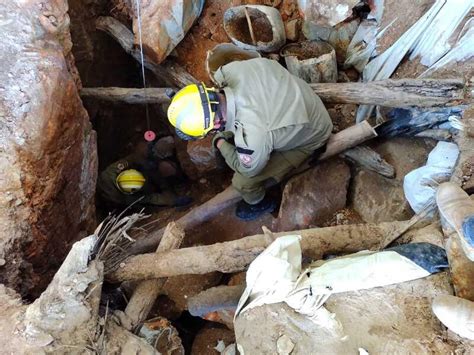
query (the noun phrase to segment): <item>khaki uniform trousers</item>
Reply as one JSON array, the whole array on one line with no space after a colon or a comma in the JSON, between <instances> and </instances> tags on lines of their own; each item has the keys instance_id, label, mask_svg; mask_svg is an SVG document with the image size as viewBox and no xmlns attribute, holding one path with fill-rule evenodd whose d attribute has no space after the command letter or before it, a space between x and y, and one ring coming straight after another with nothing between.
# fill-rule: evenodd
<instances>
[{"instance_id":1,"label":"khaki uniform trousers","mask_svg":"<svg viewBox=\"0 0 474 355\"><path fill-rule=\"evenodd\" d=\"M281 182L290 172L299 166L308 158L312 155L313 151L302 148L288 151L273 151L267 164L264 168L258 175L251 177L247 177L235 171L232 181L232 185L242 196L243 200L249 204L255 204L260 202L265 196L265 184L268 180L273 179L277 183Z\"/></svg>"}]
</instances>

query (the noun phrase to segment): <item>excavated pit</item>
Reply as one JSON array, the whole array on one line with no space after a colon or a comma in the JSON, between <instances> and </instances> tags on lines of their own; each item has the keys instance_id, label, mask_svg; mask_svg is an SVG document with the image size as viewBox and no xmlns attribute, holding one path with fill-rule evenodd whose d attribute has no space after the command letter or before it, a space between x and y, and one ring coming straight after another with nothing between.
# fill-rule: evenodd
<instances>
[{"instance_id":1,"label":"excavated pit","mask_svg":"<svg viewBox=\"0 0 474 355\"><path fill-rule=\"evenodd\" d=\"M69 137L92 137L70 148L66 141L55 136L40 147L47 152L53 151L54 157L47 166L42 166L27 152L19 152L18 158L24 160L25 169L36 174L45 174L46 169L61 166L65 173L52 182L63 183L69 179L86 188L79 191L89 193L95 189L95 175L113 162L133 152L143 140L143 133L150 128L160 136L174 134L167 123L164 107L149 105L147 118L145 106L106 102L85 98L82 103L87 110L88 120L77 96L75 111L67 117L81 117L81 127ZM346 224L400 220L411 217L413 213L407 203L399 203L403 196L403 177L411 170L423 165L429 152L434 147L434 140L399 138L388 141L374 141L370 146L396 168L397 176L392 180L340 161L336 169L330 165L321 169L317 178L319 183L324 184L324 176L330 176L336 189L339 182L341 186L336 203L330 191L316 191L322 199L336 206L321 219L305 219L302 211L289 211L296 214L301 212L306 228ZM42 200L40 191L34 183L29 184L28 176L24 183L30 201L28 206L39 211L27 217L34 225L28 232L34 236L33 241L20 241L11 249L21 263L19 268L7 260L7 266L3 268L1 281L17 289L26 300L33 301L44 290L59 267L73 242L92 232L96 224L110 212L100 202L90 203L91 209L96 208L96 219L93 212L84 217L77 215L77 207L85 204L79 193L70 189ZM93 0L87 4L78 0L70 0L69 11L71 17L72 51L83 87L142 87L140 65L108 35L95 30L94 20L100 15L109 15L112 9L106 0ZM209 344L211 338L232 340L233 336L222 324L192 316L185 310L187 298L209 287L242 282L243 274L225 275L216 272L200 276L187 275L169 279L151 314L168 318L177 329L187 353L201 354L214 352ZM211 221L187 231L183 247L214 244L261 233L261 227L266 226L274 231L293 230L283 224L277 213L265 216L253 222L243 222L234 216L234 206L223 210ZM197 53L193 52L193 44L204 31L205 23L201 23L190 30L194 37L189 36L176 48L177 60L199 79L205 80L204 58L206 50L211 48L225 36L221 25L211 36L207 33L202 38L203 46L199 44ZM213 170L188 177L181 189L194 198L193 207L205 202L230 184L231 172L227 170ZM271 27L264 15L257 10L248 9L257 41L267 42L272 40ZM328 107L337 131L351 125L354 115L354 105L333 105ZM130 288L105 283L103 302L108 299L111 309L124 310L123 296L130 297ZM146 211L152 214L157 229L185 214L190 209L162 208L151 208ZM236 37L247 43L252 43L246 17L241 17L231 25ZM210 1L202 16L222 24L222 3ZM297 205L307 197L308 191L300 191L299 186L291 186ZM148 86L161 87L165 86L147 70ZM177 161L184 163L180 156L189 154L185 146L178 146ZM284 187L276 187L269 193L280 199ZM77 181L78 169L87 172L88 179ZM68 164L59 151L70 149ZM465 175L472 174L472 165L467 163L464 167ZM304 47L297 55L302 58L308 57ZM309 186L307 179L303 178L302 186ZM99 162L90 159L96 152ZM91 141L95 142L94 130L97 135L97 148ZM75 72L73 64L66 72ZM54 233L45 232L54 226ZM89 119L93 127L87 127ZM68 78L69 85L74 75ZM68 90L74 91L71 85Z\"/></svg>"}]
</instances>

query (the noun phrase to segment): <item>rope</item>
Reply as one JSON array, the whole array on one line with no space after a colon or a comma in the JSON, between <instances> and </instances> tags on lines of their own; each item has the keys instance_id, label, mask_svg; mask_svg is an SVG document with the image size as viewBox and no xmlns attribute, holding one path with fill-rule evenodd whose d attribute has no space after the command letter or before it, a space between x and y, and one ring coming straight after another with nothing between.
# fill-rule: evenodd
<instances>
[{"instance_id":1,"label":"rope","mask_svg":"<svg viewBox=\"0 0 474 355\"><path fill-rule=\"evenodd\" d=\"M145 98L147 98L146 85L145 69L144 62L144 56L142 38L141 16L140 11L140 0L136 0L137 15L138 27L139 38L140 50L141 68L142 74L142 78ZM148 103L145 104L146 112L147 128L148 132L151 129L150 126L149 112Z\"/></svg>"}]
</instances>

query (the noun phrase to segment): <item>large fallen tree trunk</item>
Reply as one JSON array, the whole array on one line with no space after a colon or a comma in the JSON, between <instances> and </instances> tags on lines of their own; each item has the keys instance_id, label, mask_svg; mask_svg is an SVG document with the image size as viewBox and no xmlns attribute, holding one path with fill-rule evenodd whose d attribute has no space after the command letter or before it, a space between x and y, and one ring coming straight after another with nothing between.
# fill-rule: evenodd
<instances>
[{"instance_id":1,"label":"large fallen tree trunk","mask_svg":"<svg viewBox=\"0 0 474 355\"><path fill-rule=\"evenodd\" d=\"M134 46L134 37L132 32L124 25L119 21L111 17L99 17L96 21L96 28L107 33L119 43L125 51L141 63L141 57L140 50ZM151 59L146 56L144 58L144 64L146 68L153 72L158 79L163 80L165 84L175 87L182 87L189 84L198 82L194 77L178 65L167 61L164 62L159 65L154 63Z\"/></svg>"},{"instance_id":2,"label":"large fallen tree trunk","mask_svg":"<svg viewBox=\"0 0 474 355\"><path fill-rule=\"evenodd\" d=\"M214 217L224 209L236 203L241 200L240 194L231 186L230 186L203 204L195 208L177 220L177 223L186 230L194 227ZM377 134L368 122L364 121L354 126L348 128L332 136L328 142L326 152L319 156L319 161L338 154L363 142L377 136ZM156 248L163 234L163 228L149 234L145 239L137 241L130 251L130 254L138 254L151 251ZM303 164L300 168L296 169L293 173L300 173L311 167L307 164Z\"/></svg>"},{"instance_id":3,"label":"large fallen tree trunk","mask_svg":"<svg viewBox=\"0 0 474 355\"><path fill-rule=\"evenodd\" d=\"M344 225L288 232L274 233L272 237L267 234L261 234L242 238L238 240L206 246L193 247L174 250L164 253L152 253L133 256L124 261L118 269L108 275L108 279L112 281L139 280L175 276L187 274L202 274L217 271L228 273L244 270L275 238L286 235L296 234L301 236L301 246L304 255L314 259L321 259L324 255L355 252L368 249L378 250L383 240L391 241L411 225L412 221L398 221L378 224Z\"/></svg>"},{"instance_id":4,"label":"large fallen tree trunk","mask_svg":"<svg viewBox=\"0 0 474 355\"><path fill-rule=\"evenodd\" d=\"M394 80L389 79L365 83L330 83L310 84L314 91L324 102L329 103L368 104L389 107L409 107L413 106L426 107L466 104L472 102L470 89L462 79L402 79ZM168 88L147 88L145 93L144 89L130 88L112 88L89 88L83 89L82 96L85 90L90 92L89 96L94 96L100 99L112 101L123 101L129 103L163 103L169 101L160 94ZM121 96L116 96L115 91L120 91Z\"/></svg>"}]
</instances>

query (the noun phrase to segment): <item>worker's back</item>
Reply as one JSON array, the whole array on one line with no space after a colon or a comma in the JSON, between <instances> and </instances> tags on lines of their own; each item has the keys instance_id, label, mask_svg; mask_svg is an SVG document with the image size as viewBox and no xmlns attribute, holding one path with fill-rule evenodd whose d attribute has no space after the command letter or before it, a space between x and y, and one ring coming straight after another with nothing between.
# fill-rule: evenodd
<instances>
[{"instance_id":1,"label":"worker's back","mask_svg":"<svg viewBox=\"0 0 474 355\"><path fill-rule=\"evenodd\" d=\"M217 81L224 87L228 103L228 110L227 114L233 124L244 126L243 138L250 147L256 144L263 144L270 145L269 150L289 150L301 147L308 147L308 149L316 149L325 143L332 130L332 123L328 113L322 102L307 83L292 75L288 71L275 61L262 58L257 58L250 60L230 63L220 68L215 76ZM232 100L234 100L235 108L234 115L231 111L233 105ZM239 140L237 129L236 139Z\"/></svg>"}]
</instances>

